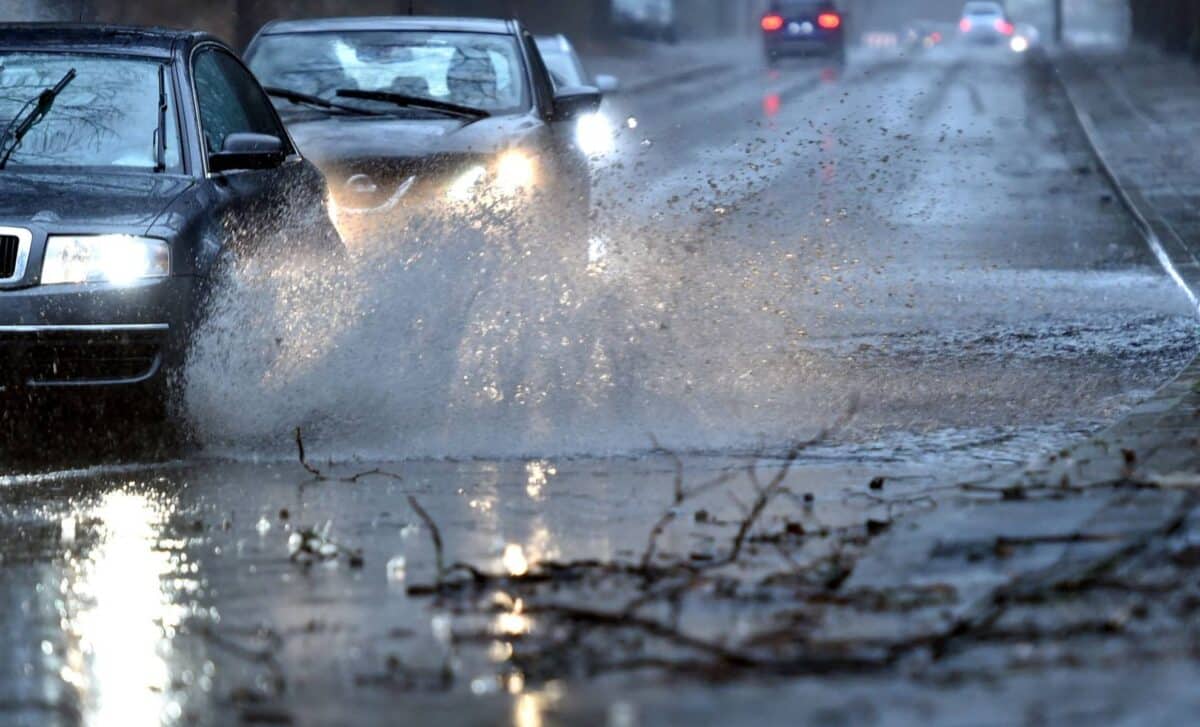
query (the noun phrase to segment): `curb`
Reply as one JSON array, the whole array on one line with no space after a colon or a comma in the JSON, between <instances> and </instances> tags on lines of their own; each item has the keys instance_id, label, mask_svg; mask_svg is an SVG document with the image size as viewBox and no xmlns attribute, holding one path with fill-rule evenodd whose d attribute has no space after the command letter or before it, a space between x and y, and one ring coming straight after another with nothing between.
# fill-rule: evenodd
<instances>
[{"instance_id":1,"label":"curb","mask_svg":"<svg viewBox=\"0 0 1200 727\"><path fill-rule=\"evenodd\" d=\"M1186 412L1192 421L1200 407L1200 356L1196 356L1182 371L1115 422L1085 440L1069 446L1062 452L1038 456L1028 464L1012 472L993 478L992 483L1008 490L1018 491L1037 482L1055 482L1085 487L1139 474L1153 476L1153 471L1145 472L1144 467L1172 463L1177 457L1164 442L1164 422L1177 420L1179 412ZM1046 57L1102 173L1114 190L1165 271L1197 307L1197 295L1179 272L1164 245L1158 229L1173 237L1172 241L1186 251L1186 246L1135 186L1125 182L1104 151L1096 125L1062 75L1058 62ZM1177 422L1168 426L1170 440L1186 449L1194 448L1179 442L1189 436ZM1161 451L1163 461L1152 464L1141 460L1139 452L1147 448Z\"/></svg>"},{"instance_id":2,"label":"curb","mask_svg":"<svg viewBox=\"0 0 1200 727\"><path fill-rule=\"evenodd\" d=\"M1101 171L1130 215L1163 269L1186 294L1196 312L1200 316L1200 298L1195 290L1183 277L1167 249L1159 230L1168 238L1172 246L1187 252L1187 246L1134 185L1125 183L1104 151L1097 128L1090 114L1084 110L1075 93L1063 77L1059 65L1053 58L1049 58L1056 79ZM1194 255L1191 260L1182 264L1196 264Z\"/></svg>"}]
</instances>

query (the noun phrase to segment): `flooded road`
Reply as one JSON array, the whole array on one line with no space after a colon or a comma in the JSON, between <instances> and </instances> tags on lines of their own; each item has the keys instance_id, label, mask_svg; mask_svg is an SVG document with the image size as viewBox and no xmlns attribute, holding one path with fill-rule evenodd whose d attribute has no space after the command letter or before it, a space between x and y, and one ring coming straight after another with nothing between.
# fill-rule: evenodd
<instances>
[{"instance_id":1,"label":"flooded road","mask_svg":"<svg viewBox=\"0 0 1200 727\"><path fill-rule=\"evenodd\" d=\"M588 683L589 665L565 659L555 679L515 666L513 650L546 626L515 599L484 590L482 605L413 590L440 577L430 522L436 523L445 561L518 576L545 562L638 562L666 512L658 553L700 562L718 559L741 516L775 474L791 496L764 514L762 523L791 532L835 531L902 514L878 501L878 489L917 495L903 507L924 507L931 487L980 479L1068 443L1117 417L1179 371L1195 353L1195 319L1187 299L1160 270L1100 177L1046 67L1014 55L943 50L913 58L859 52L845 70L800 61L766 72L751 49L724 74L610 100L619 152L598 169L596 240L586 246L411 229L404 245L366 247L342 278L319 281L277 270L226 310L193 361L188 396L194 443L149 462L109 446L26 452L0 478L0 635L0 718L14 724L171 722L337 724L354 704L356 724L394 721L400 696L406 716L529 726L553 722L547 711L579 709L589 721L636 725L639 713L679 719L705 697L676 684L608 704ZM730 484L684 507L675 501L677 461L660 449L682 453L682 481ZM788 444L829 426L850 410L854 416L783 470ZM586 590L594 606L625 602L625 588ZM697 617L712 632L736 627L728 613ZM297 463L296 428L301 430L313 476Z\"/></svg>"}]
</instances>

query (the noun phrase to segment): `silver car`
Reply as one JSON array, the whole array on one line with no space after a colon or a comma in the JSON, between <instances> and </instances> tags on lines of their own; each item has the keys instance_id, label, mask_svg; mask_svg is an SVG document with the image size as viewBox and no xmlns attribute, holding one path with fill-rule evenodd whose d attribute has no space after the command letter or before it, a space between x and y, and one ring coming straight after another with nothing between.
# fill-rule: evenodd
<instances>
[{"instance_id":1,"label":"silver car","mask_svg":"<svg viewBox=\"0 0 1200 727\"><path fill-rule=\"evenodd\" d=\"M1009 42L1015 33L1015 28L1002 4L998 2L974 1L966 3L959 28L964 39L972 43L992 45Z\"/></svg>"}]
</instances>

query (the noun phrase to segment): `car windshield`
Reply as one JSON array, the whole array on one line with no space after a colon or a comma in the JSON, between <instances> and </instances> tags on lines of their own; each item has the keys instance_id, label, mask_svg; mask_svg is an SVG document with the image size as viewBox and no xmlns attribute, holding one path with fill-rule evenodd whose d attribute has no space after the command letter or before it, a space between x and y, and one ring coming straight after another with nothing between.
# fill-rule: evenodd
<instances>
[{"instance_id":1,"label":"car windshield","mask_svg":"<svg viewBox=\"0 0 1200 727\"><path fill-rule=\"evenodd\" d=\"M788 1L772 3L772 7L775 12L787 14L817 13L827 11L835 11L836 7L832 2L812 0L791 0Z\"/></svg>"},{"instance_id":2,"label":"car windshield","mask_svg":"<svg viewBox=\"0 0 1200 727\"><path fill-rule=\"evenodd\" d=\"M97 167L149 169L157 168L156 142L159 125L160 62L142 59L62 53L21 52L0 50L0 129L14 130L33 109L29 103L45 90L56 86L73 68L77 74L57 98L43 119L31 128L20 143L14 147L6 169L22 167ZM170 105L167 115L165 167L169 170L179 168L181 155L170 86L167 82L167 100ZM6 150L16 142L4 132L2 146Z\"/></svg>"},{"instance_id":3,"label":"car windshield","mask_svg":"<svg viewBox=\"0 0 1200 727\"><path fill-rule=\"evenodd\" d=\"M249 65L266 86L284 88L329 99L336 98L338 90L349 89L389 93L422 98L484 110L493 114L516 113L529 107L528 92L517 40L507 35L477 33L396 31L353 31L269 35L261 39L250 52ZM355 99L352 103L379 107L386 103Z\"/></svg>"},{"instance_id":4,"label":"car windshield","mask_svg":"<svg viewBox=\"0 0 1200 727\"><path fill-rule=\"evenodd\" d=\"M990 3L973 3L966 6L964 12L965 15L979 16L1002 16L1004 12L1002 7L996 4Z\"/></svg>"}]
</instances>

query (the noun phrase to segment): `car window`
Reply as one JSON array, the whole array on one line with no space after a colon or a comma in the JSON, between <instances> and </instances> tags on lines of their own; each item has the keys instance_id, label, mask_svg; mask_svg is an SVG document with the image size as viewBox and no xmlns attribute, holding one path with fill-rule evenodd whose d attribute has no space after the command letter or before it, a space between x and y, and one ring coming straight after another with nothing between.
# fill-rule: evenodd
<instances>
[{"instance_id":1,"label":"car window","mask_svg":"<svg viewBox=\"0 0 1200 727\"><path fill-rule=\"evenodd\" d=\"M8 128L15 119L23 119L32 111L28 103L45 90L57 85L71 69L77 73L44 117L13 150L6 167L100 167L151 169L157 166L156 145L159 123L158 105L161 63L144 59L58 53L0 52L0 129ZM168 72L165 87L167 98L165 164L172 171L180 167L181 154L173 88Z\"/></svg>"},{"instance_id":2,"label":"car window","mask_svg":"<svg viewBox=\"0 0 1200 727\"><path fill-rule=\"evenodd\" d=\"M221 150L227 136L234 133L256 133L276 136L287 142L287 138L279 124L270 102L253 77L232 55L218 48L202 48L195 56L193 63L193 73L204 138L210 154Z\"/></svg>"},{"instance_id":3,"label":"car window","mask_svg":"<svg viewBox=\"0 0 1200 727\"><path fill-rule=\"evenodd\" d=\"M542 58L546 65L556 86L558 87L587 85L587 81L579 64L573 56L567 53L551 51L552 52L542 51Z\"/></svg>"},{"instance_id":4,"label":"car window","mask_svg":"<svg viewBox=\"0 0 1200 727\"><path fill-rule=\"evenodd\" d=\"M968 15L984 15L991 16L1004 14L1003 8L997 4L991 3L971 3L966 6L964 13Z\"/></svg>"},{"instance_id":5,"label":"car window","mask_svg":"<svg viewBox=\"0 0 1200 727\"><path fill-rule=\"evenodd\" d=\"M833 2L814 0L789 0L785 1L772 3L772 11L786 14L797 14L810 13L814 14L827 11L835 11L836 7Z\"/></svg>"},{"instance_id":6,"label":"car window","mask_svg":"<svg viewBox=\"0 0 1200 727\"><path fill-rule=\"evenodd\" d=\"M314 33L285 33L261 37L247 55L251 68L266 86L279 87L331 99L342 89L386 92L453 103L501 114L523 111L529 107L527 84L518 48L510 35L482 33L409 31L331 31ZM345 102L386 110L381 102L341 99Z\"/></svg>"}]
</instances>

